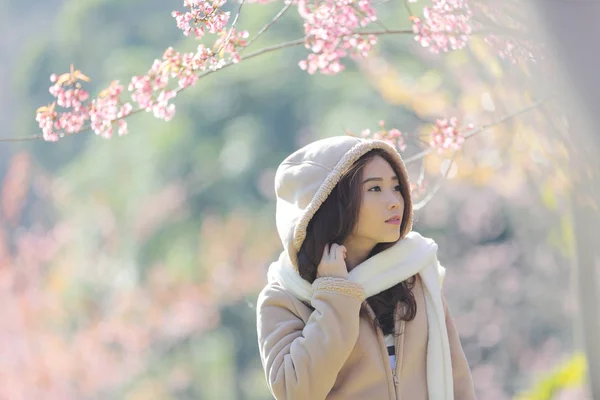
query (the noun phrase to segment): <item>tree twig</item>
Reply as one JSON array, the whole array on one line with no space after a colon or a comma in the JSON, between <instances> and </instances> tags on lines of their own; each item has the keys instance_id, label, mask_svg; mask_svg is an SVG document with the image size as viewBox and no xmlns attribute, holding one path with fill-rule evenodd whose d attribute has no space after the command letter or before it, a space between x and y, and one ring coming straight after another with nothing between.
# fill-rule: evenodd
<instances>
[{"instance_id":1,"label":"tree twig","mask_svg":"<svg viewBox=\"0 0 600 400\"><path fill-rule=\"evenodd\" d=\"M285 5L275 16L270 22L263 26L259 32L252 38L248 42L245 47L237 53L241 53L245 50L254 42L265 32L277 21L284 15L294 2L287 0Z\"/></svg>"},{"instance_id":2,"label":"tree twig","mask_svg":"<svg viewBox=\"0 0 600 400\"><path fill-rule=\"evenodd\" d=\"M428 192L424 199L413 205L413 209L418 211L430 202L441 187L443 183L446 179L452 166L453 166L455 157L459 150L454 150L448 166L446 170L442 176L438 178L436 184L432 190Z\"/></svg>"},{"instance_id":3,"label":"tree twig","mask_svg":"<svg viewBox=\"0 0 600 400\"><path fill-rule=\"evenodd\" d=\"M405 8L406 8L409 15L409 17L414 16L414 15L408 3L408 0L404 0L403 3L404 1Z\"/></svg>"}]
</instances>

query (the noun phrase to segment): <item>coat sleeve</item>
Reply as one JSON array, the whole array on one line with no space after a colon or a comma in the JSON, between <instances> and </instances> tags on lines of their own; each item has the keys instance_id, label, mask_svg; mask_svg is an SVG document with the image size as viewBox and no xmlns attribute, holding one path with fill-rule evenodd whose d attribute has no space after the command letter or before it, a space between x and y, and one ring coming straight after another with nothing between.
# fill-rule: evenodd
<instances>
[{"instance_id":1,"label":"coat sleeve","mask_svg":"<svg viewBox=\"0 0 600 400\"><path fill-rule=\"evenodd\" d=\"M364 297L364 288L343 278L322 277L314 280L311 304L314 310L305 324L299 315L290 296L281 286L267 285L258 297L257 306L257 329L260 355L269 389L276 399L320 400L325 398L332 388L339 372L354 347L358 337L360 308Z\"/></svg>"},{"instance_id":2,"label":"coat sleeve","mask_svg":"<svg viewBox=\"0 0 600 400\"><path fill-rule=\"evenodd\" d=\"M454 397L455 400L476 400L474 386L470 369L460 341L459 335L456 328L445 298L442 294L445 313L445 318L450 348L453 377Z\"/></svg>"}]
</instances>

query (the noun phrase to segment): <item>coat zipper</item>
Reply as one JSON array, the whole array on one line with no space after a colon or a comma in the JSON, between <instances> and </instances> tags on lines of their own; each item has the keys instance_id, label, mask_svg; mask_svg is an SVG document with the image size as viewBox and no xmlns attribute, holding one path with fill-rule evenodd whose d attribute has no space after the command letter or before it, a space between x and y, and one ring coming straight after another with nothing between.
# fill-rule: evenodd
<instances>
[{"instance_id":1,"label":"coat zipper","mask_svg":"<svg viewBox=\"0 0 600 400\"><path fill-rule=\"evenodd\" d=\"M396 393L396 399L399 400L400 399L399 392L399 380L397 375L397 371L401 368L402 361L401 354L404 355L400 351L402 350L403 342L403 337L399 334L403 335L404 327L404 321L398 319L399 307L401 306L397 304L394 314L394 339L395 361L395 365L393 369L394 386Z\"/></svg>"},{"instance_id":2,"label":"coat zipper","mask_svg":"<svg viewBox=\"0 0 600 400\"><path fill-rule=\"evenodd\" d=\"M393 369L392 370L394 385L396 392L396 397L398 398L397 390L398 384L397 370L399 359L399 351L398 346L399 348L396 338L395 339L395 365Z\"/></svg>"},{"instance_id":3,"label":"coat zipper","mask_svg":"<svg viewBox=\"0 0 600 400\"><path fill-rule=\"evenodd\" d=\"M396 357L395 368L393 369L394 375L394 380L396 392L396 396L397 400L401 400L399 384L399 380L397 376L398 371L400 371L402 366L404 352L403 351L405 328L405 320L401 320L395 322L395 335L397 332L398 336L395 336L395 359Z\"/></svg>"},{"instance_id":4,"label":"coat zipper","mask_svg":"<svg viewBox=\"0 0 600 400\"><path fill-rule=\"evenodd\" d=\"M380 346L380 351L383 347L384 352L382 353L385 354L384 360L386 368L390 369L389 358L385 344L385 341L381 329L377 326L376 332ZM398 379L396 375L396 368L393 368L392 372L394 391L394 400L398 399L397 387L398 383ZM365 300L364 305L369 315L373 320L375 317L374 312ZM399 349L395 348L396 362L396 367L398 366L398 359L397 361L398 354L398 350Z\"/></svg>"}]
</instances>

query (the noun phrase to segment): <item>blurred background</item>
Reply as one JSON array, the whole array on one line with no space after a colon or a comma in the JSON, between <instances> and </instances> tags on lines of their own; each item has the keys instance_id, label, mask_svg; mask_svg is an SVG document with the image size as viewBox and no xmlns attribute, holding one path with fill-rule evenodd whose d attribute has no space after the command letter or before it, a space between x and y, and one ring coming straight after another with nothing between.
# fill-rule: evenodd
<instances>
[{"instance_id":1,"label":"blurred background","mask_svg":"<svg viewBox=\"0 0 600 400\"><path fill-rule=\"evenodd\" d=\"M438 192L415 214L415 229L440 243L439 258L448 270L444 289L466 352L480 399L589 399L574 277L576 269L568 148L569 123L549 86L556 67L535 44L523 47L498 37L491 27L522 27L530 16L483 4L473 12L486 24L464 49L436 55L421 47L411 35L385 35L366 61L345 60L346 71L334 76L310 75L296 67L308 52L301 46L263 55L208 76L176 98L177 116L170 122L157 121L150 113L131 116L128 135L106 140L87 132L55 142L0 142L0 399L271 399L257 352L255 298L266 281L266 269L282 250L275 227L274 173L279 163L297 148L318 138L379 129L378 121L403 132L407 148L403 152L414 181L425 175L424 191L415 194L419 202L440 184ZM116 79L127 85L131 76L144 74L170 44L180 51L193 51L198 44L180 34L170 13L182 4L155 0L34 0L26 2L0 0L0 138L38 135L35 110L51 101L49 74L67 72L71 63L93 79L88 87L93 95ZM451 163L451 153L432 152L423 158L413 158L426 148L436 118L457 117L461 124L485 128L470 136ZM304 36L301 22L294 7L253 45L255 49ZM282 6L278 3L245 5L237 27L256 33ZM409 12L403 3L381 2L376 5L383 25L410 30ZM409 3L412 14L422 14L423 2Z\"/></svg>"}]
</instances>

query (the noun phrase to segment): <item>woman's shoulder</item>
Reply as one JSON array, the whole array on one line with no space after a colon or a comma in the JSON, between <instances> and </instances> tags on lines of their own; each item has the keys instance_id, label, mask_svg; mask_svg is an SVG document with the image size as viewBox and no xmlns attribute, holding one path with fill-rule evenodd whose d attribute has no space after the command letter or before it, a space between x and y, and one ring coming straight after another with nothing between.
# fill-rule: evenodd
<instances>
[{"instance_id":1,"label":"woman's shoulder","mask_svg":"<svg viewBox=\"0 0 600 400\"><path fill-rule=\"evenodd\" d=\"M269 307L276 307L288 309L296 314L300 313L298 310L301 306L306 307L307 305L297 298L278 281L273 281L266 284L258 295L257 302L257 311L263 310Z\"/></svg>"},{"instance_id":2,"label":"woman's shoulder","mask_svg":"<svg viewBox=\"0 0 600 400\"><path fill-rule=\"evenodd\" d=\"M265 300L271 298L281 299L285 299L290 297L290 295L280 282L276 281L268 281L259 293L258 297L259 301L261 299Z\"/></svg>"}]
</instances>

